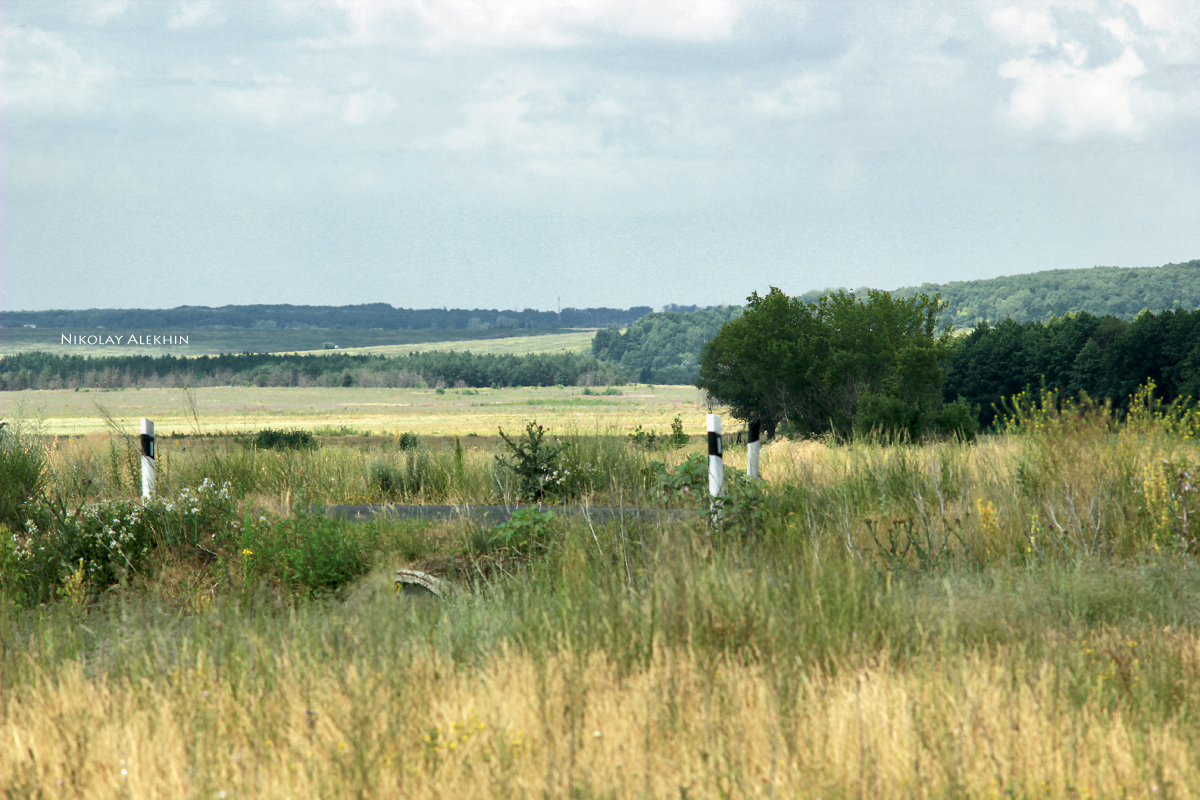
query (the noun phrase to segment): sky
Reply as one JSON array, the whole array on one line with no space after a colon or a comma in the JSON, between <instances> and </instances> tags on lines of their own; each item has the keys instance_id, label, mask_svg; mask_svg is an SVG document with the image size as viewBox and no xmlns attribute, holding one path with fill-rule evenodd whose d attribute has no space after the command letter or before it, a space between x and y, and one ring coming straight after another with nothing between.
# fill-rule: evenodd
<instances>
[{"instance_id":1,"label":"sky","mask_svg":"<svg viewBox=\"0 0 1200 800\"><path fill-rule=\"evenodd\" d=\"M1064 268L1151 266L1200 258L1200 4L1192 0L882 0L4 0L0 62L0 310L275 303L330 305L382 302L401 307L534 308L735 303L775 285L791 295L831 286L892 288Z\"/></svg>"}]
</instances>

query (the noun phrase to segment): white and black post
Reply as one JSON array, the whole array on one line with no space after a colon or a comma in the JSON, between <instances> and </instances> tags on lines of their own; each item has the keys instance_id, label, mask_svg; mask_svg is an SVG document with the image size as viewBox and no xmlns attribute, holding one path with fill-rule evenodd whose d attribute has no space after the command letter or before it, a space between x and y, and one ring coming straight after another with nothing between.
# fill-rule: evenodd
<instances>
[{"instance_id":1,"label":"white and black post","mask_svg":"<svg viewBox=\"0 0 1200 800\"><path fill-rule=\"evenodd\" d=\"M715 511L717 501L724 493L724 477L722 447L721 420L718 415L707 414L707 429L709 464L709 487L711 502Z\"/></svg>"},{"instance_id":2,"label":"white and black post","mask_svg":"<svg viewBox=\"0 0 1200 800\"><path fill-rule=\"evenodd\" d=\"M747 477L751 480L756 480L759 476L759 464L761 421L756 419L748 422L748 430L747 461Z\"/></svg>"},{"instance_id":3,"label":"white and black post","mask_svg":"<svg viewBox=\"0 0 1200 800\"><path fill-rule=\"evenodd\" d=\"M141 460L142 480L142 495L143 501L148 501L155 496L155 483L156 471L154 445L154 424L152 420L142 417L140 441L142 454Z\"/></svg>"}]
</instances>

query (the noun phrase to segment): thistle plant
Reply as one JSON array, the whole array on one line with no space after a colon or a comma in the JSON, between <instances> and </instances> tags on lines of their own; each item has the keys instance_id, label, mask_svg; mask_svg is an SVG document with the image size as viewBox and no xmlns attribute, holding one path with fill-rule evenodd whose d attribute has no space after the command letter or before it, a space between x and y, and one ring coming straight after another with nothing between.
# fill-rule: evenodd
<instances>
[{"instance_id":1,"label":"thistle plant","mask_svg":"<svg viewBox=\"0 0 1200 800\"><path fill-rule=\"evenodd\" d=\"M508 449L508 454L498 454L495 459L499 467L510 471L516 476L518 496L521 501L539 503L549 495L554 495L561 488L562 474L559 468L559 457L565 445L545 443L544 439L546 432L543 426L532 421L526 425L524 436L514 440L500 428L499 435Z\"/></svg>"}]
</instances>

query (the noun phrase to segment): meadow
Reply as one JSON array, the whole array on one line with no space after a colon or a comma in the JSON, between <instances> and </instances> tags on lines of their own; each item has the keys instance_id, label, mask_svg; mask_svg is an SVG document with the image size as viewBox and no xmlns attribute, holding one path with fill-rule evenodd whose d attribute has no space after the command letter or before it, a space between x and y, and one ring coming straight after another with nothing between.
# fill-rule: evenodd
<instances>
[{"instance_id":1,"label":"meadow","mask_svg":"<svg viewBox=\"0 0 1200 800\"><path fill-rule=\"evenodd\" d=\"M492 333L490 337L462 338L382 345L344 346L340 348L353 355L372 355L393 356L416 352L443 351L468 351L478 354L518 355L565 352L590 353L592 340L595 336L595 330L530 332L525 335L500 335L494 330L480 333ZM302 354L325 352L322 350L296 351Z\"/></svg>"},{"instance_id":2,"label":"meadow","mask_svg":"<svg viewBox=\"0 0 1200 800\"><path fill-rule=\"evenodd\" d=\"M157 388L110 390L45 390L0 392L0 419L18 417L35 420L42 434L72 436L100 433L108 428L105 412L128 431L136 431L140 417L153 418L160 435L255 431L264 428L299 428L381 435L410 430L423 435L495 435L499 426L518 429L531 418L550 419L555 428L632 430L638 425L666 425L675 416L683 416L688 433L703 433L705 425L700 393L695 387L630 385L606 389L582 387L443 389L242 387Z\"/></svg>"},{"instance_id":3,"label":"meadow","mask_svg":"<svg viewBox=\"0 0 1200 800\"><path fill-rule=\"evenodd\" d=\"M316 446L274 449L229 436L163 439L165 500L138 511L134 458L124 439L98 433L55 443L29 421L4 429L6 470L36 463L38 497L21 500L35 531L10 514L0 622L0 742L0 784L8 796L261 797L913 797L1150 798L1195 796L1200 788L1200 581L1195 534L1197 419L1144 398L1119 422L1101 408L1025 399L1012 427L974 442L777 441L763 447L763 481L744 481L745 447L728 446L729 493L717 518L706 514L703 441L631 440L622 410L567 404L563 395L529 393L522 412L546 425L543 471L532 485L513 452L495 437L471 450L468 436L318 436ZM318 506L348 493L368 502L514 503L531 491L581 512L574 516L528 508L500 527L454 521L345 523L322 516ZM457 588L448 601L396 596L389 573L403 566L433 571ZM68 545L90 531L119 544L77 561ZM587 514L596 505L629 511L604 522ZM213 412L203 426L221 430L236 424ZM36 573L53 556L70 568ZM490 412L487 406L465 406L458 417ZM666 508L694 513L646 515L636 511Z\"/></svg>"}]
</instances>

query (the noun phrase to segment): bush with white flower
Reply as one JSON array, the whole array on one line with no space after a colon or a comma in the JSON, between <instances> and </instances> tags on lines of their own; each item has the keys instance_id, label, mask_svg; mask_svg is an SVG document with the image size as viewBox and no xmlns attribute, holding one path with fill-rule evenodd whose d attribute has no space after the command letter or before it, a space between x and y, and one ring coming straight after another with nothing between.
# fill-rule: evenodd
<instances>
[{"instance_id":1,"label":"bush with white flower","mask_svg":"<svg viewBox=\"0 0 1200 800\"><path fill-rule=\"evenodd\" d=\"M185 487L172 497L165 497L155 502L154 507L159 517L158 529L162 542L170 548L184 552L214 551L216 547L234 548L243 528L231 482L226 481L219 485L209 478L205 478L197 487Z\"/></svg>"}]
</instances>

